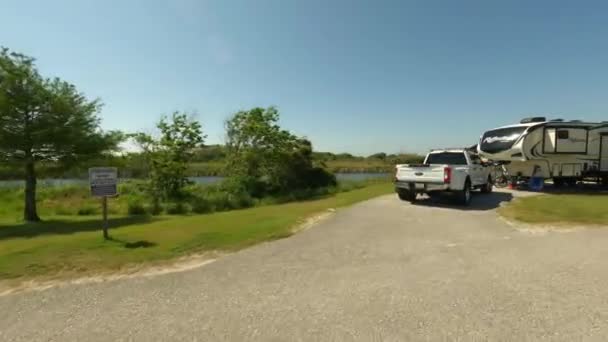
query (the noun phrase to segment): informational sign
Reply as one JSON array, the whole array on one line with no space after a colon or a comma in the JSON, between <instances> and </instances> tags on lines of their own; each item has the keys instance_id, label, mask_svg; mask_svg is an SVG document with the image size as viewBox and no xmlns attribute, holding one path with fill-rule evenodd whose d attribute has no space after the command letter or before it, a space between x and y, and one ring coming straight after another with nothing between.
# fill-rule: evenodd
<instances>
[{"instance_id":1,"label":"informational sign","mask_svg":"<svg viewBox=\"0 0 608 342\"><path fill-rule=\"evenodd\" d=\"M89 175L91 194L96 197L101 197L102 207L102 214L103 224L102 226L104 239L108 240L109 238L108 227L109 229L108 220L108 197L117 196L117 191L118 173L117 168L111 167L97 167L89 169Z\"/></svg>"},{"instance_id":2,"label":"informational sign","mask_svg":"<svg viewBox=\"0 0 608 342\"><path fill-rule=\"evenodd\" d=\"M109 167L97 167L89 169L89 176L91 192L92 195L98 197L111 197L117 195L117 189L118 175L117 168Z\"/></svg>"}]
</instances>

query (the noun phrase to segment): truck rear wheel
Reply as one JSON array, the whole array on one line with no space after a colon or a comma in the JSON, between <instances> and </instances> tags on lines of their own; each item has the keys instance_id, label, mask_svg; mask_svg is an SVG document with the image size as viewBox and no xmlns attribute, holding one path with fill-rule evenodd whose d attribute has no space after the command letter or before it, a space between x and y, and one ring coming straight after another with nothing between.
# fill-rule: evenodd
<instances>
[{"instance_id":1,"label":"truck rear wheel","mask_svg":"<svg viewBox=\"0 0 608 342\"><path fill-rule=\"evenodd\" d=\"M407 190L399 190L397 194L398 194L399 199L413 203L416 201L416 194L415 192L411 192Z\"/></svg>"},{"instance_id":2,"label":"truck rear wheel","mask_svg":"<svg viewBox=\"0 0 608 342\"><path fill-rule=\"evenodd\" d=\"M467 180L464 185L464 188L458 193L459 201L461 205L467 206L470 204L472 195L471 192L471 187L470 182L471 181Z\"/></svg>"}]
</instances>

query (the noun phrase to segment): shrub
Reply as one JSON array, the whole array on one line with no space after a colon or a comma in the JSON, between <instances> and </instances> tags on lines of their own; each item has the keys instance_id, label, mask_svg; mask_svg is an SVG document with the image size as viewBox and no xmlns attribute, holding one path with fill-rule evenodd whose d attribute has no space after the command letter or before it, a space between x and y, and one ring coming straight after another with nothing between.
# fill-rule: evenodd
<instances>
[{"instance_id":1,"label":"shrub","mask_svg":"<svg viewBox=\"0 0 608 342\"><path fill-rule=\"evenodd\" d=\"M73 211L66 207L62 206L57 206L59 207L55 208L55 214L60 215L66 216L69 215L73 215Z\"/></svg>"},{"instance_id":2,"label":"shrub","mask_svg":"<svg viewBox=\"0 0 608 342\"><path fill-rule=\"evenodd\" d=\"M128 206L127 210L129 215L143 215L147 214L147 211L142 201L138 199L133 199L128 202Z\"/></svg>"},{"instance_id":3,"label":"shrub","mask_svg":"<svg viewBox=\"0 0 608 342\"><path fill-rule=\"evenodd\" d=\"M313 167L307 172L305 176L305 180L307 187L316 188L335 186L337 182L335 175L322 168L317 167Z\"/></svg>"},{"instance_id":4,"label":"shrub","mask_svg":"<svg viewBox=\"0 0 608 342\"><path fill-rule=\"evenodd\" d=\"M152 203L150 211L152 215L158 215L162 214L164 209L162 205L159 201L156 200Z\"/></svg>"},{"instance_id":5,"label":"shrub","mask_svg":"<svg viewBox=\"0 0 608 342\"><path fill-rule=\"evenodd\" d=\"M89 205L90 206L85 206L78 209L77 214L81 216L95 215L97 212L97 208Z\"/></svg>"},{"instance_id":6,"label":"shrub","mask_svg":"<svg viewBox=\"0 0 608 342\"><path fill-rule=\"evenodd\" d=\"M215 190L206 192L204 198L209 204L213 211L223 211L231 209L231 205L228 193L222 191Z\"/></svg>"},{"instance_id":7,"label":"shrub","mask_svg":"<svg viewBox=\"0 0 608 342\"><path fill-rule=\"evenodd\" d=\"M255 201L249 194L242 192L241 193L229 194L229 198L230 208L233 209L238 209L247 208L251 207L255 205Z\"/></svg>"},{"instance_id":8,"label":"shrub","mask_svg":"<svg viewBox=\"0 0 608 342\"><path fill-rule=\"evenodd\" d=\"M206 213L213 212L214 208L213 206L206 198L202 197L195 197L197 198L193 198L191 203L192 211L193 212L198 214L202 214Z\"/></svg>"},{"instance_id":9,"label":"shrub","mask_svg":"<svg viewBox=\"0 0 608 342\"><path fill-rule=\"evenodd\" d=\"M189 213L190 209L188 205L184 203L180 202L176 202L178 203L172 203L167 206L167 214L174 215L183 215Z\"/></svg>"}]
</instances>

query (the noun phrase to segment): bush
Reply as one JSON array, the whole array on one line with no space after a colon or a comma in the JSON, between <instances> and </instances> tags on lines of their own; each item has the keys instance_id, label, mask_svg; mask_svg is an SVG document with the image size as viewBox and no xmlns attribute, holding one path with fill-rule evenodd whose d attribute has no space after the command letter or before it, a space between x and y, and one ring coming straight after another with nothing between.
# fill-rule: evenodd
<instances>
[{"instance_id":1,"label":"bush","mask_svg":"<svg viewBox=\"0 0 608 342\"><path fill-rule=\"evenodd\" d=\"M230 185L223 184L219 186L208 186L201 190L202 194L197 194L191 201L193 211L197 213L203 213L215 211L222 211L252 207L256 204L256 200L246 192L239 188Z\"/></svg>"},{"instance_id":2,"label":"bush","mask_svg":"<svg viewBox=\"0 0 608 342\"><path fill-rule=\"evenodd\" d=\"M147 214L147 211L144 205L141 200L137 199L133 199L128 202L128 208L127 210L129 215L143 215Z\"/></svg>"},{"instance_id":3,"label":"bush","mask_svg":"<svg viewBox=\"0 0 608 342\"><path fill-rule=\"evenodd\" d=\"M172 203L167 206L167 214L172 215L182 215L187 214L191 211L188 205L184 203L180 202L176 203Z\"/></svg>"},{"instance_id":4,"label":"bush","mask_svg":"<svg viewBox=\"0 0 608 342\"><path fill-rule=\"evenodd\" d=\"M201 197L197 197L192 199L191 204L192 212L199 214L209 213L214 211L214 207L213 206L206 198Z\"/></svg>"},{"instance_id":5,"label":"bush","mask_svg":"<svg viewBox=\"0 0 608 342\"><path fill-rule=\"evenodd\" d=\"M164 209L162 205L159 201L153 201L150 211L152 215L159 215L163 213L163 209Z\"/></svg>"},{"instance_id":6,"label":"bush","mask_svg":"<svg viewBox=\"0 0 608 342\"><path fill-rule=\"evenodd\" d=\"M212 211L223 211L231 209L231 205L228 193L218 190L208 191L204 196L204 198L209 204L210 208L212 208Z\"/></svg>"},{"instance_id":7,"label":"bush","mask_svg":"<svg viewBox=\"0 0 608 342\"><path fill-rule=\"evenodd\" d=\"M233 209L238 209L247 208L251 207L255 205L255 201L249 194L242 192L241 193L231 194L229 195L230 207Z\"/></svg>"},{"instance_id":8,"label":"bush","mask_svg":"<svg viewBox=\"0 0 608 342\"><path fill-rule=\"evenodd\" d=\"M73 215L73 211L69 208L67 208L63 206L58 206L60 207L55 208L55 214L58 215L66 216L69 215Z\"/></svg>"},{"instance_id":9,"label":"bush","mask_svg":"<svg viewBox=\"0 0 608 342\"><path fill-rule=\"evenodd\" d=\"M337 188L337 192L346 192L350 191L364 187L368 183L361 181L342 181L338 184Z\"/></svg>"},{"instance_id":10,"label":"bush","mask_svg":"<svg viewBox=\"0 0 608 342\"><path fill-rule=\"evenodd\" d=\"M317 167L313 167L307 172L305 176L305 180L307 187L314 188L318 188L334 186L338 183L337 182L335 175L322 168Z\"/></svg>"},{"instance_id":11,"label":"bush","mask_svg":"<svg viewBox=\"0 0 608 342\"><path fill-rule=\"evenodd\" d=\"M77 212L77 215L84 216L93 215L97 214L97 208L92 206L85 206L80 208L79 208Z\"/></svg>"}]
</instances>

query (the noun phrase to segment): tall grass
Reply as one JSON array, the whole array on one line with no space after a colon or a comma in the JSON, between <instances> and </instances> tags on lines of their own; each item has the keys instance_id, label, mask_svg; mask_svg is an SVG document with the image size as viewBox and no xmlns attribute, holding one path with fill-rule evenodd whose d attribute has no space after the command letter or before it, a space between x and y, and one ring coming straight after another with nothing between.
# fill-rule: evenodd
<instances>
[{"instance_id":1,"label":"tall grass","mask_svg":"<svg viewBox=\"0 0 608 342\"><path fill-rule=\"evenodd\" d=\"M200 214L233 210L258 206L321 198L342 192L352 191L384 180L368 180L366 181L342 181L333 187L310 189L300 189L276 196L261 198L252 198L249 194L241 192L227 192L221 184L207 185L197 184L187 187L187 195L182 201L165 203L156 206L153 200L146 192L146 184L142 181L128 181L119 185L119 196L109 199L109 215L120 216L157 215L165 213L173 215ZM47 218L71 216L88 216L101 215L101 200L91 196L88 187L81 185L70 185L68 186L45 186L39 187L37 197L39 213L43 219ZM2 188L0 192L0 222L13 222L20 221L22 217L24 192L22 188Z\"/></svg>"}]
</instances>

